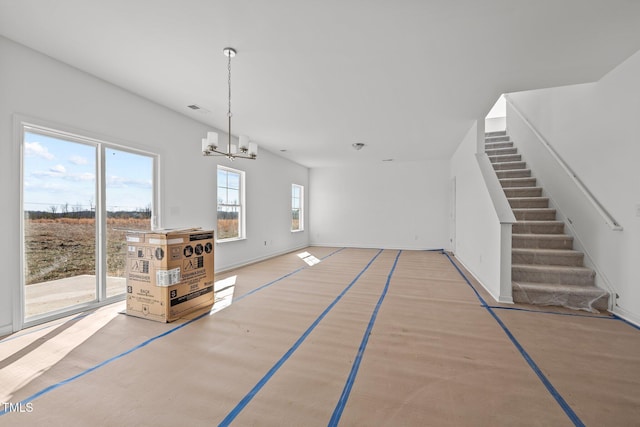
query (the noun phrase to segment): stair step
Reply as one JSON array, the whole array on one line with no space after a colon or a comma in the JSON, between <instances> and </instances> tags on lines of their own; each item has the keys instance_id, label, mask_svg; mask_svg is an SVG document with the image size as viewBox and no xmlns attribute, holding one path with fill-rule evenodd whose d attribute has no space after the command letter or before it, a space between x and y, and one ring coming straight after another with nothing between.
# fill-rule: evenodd
<instances>
[{"instance_id":1,"label":"stair step","mask_svg":"<svg viewBox=\"0 0 640 427\"><path fill-rule=\"evenodd\" d=\"M512 281L518 282L557 284L577 286L595 286L595 271L586 267L570 266L546 265L520 264L512 264Z\"/></svg>"},{"instance_id":2,"label":"stair step","mask_svg":"<svg viewBox=\"0 0 640 427\"><path fill-rule=\"evenodd\" d=\"M519 154L499 154L501 155L497 155L489 156L489 158L490 162L496 164L494 163L515 162L519 162L522 160L522 156Z\"/></svg>"},{"instance_id":3,"label":"stair step","mask_svg":"<svg viewBox=\"0 0 640 427\"><path fill-rule=\"evenodd\" d=\"M494 142L492 143L485 143L485 151L488 150L507 148L513 147L513 142Z\"/></svg>"},{"instance_id":4,"label":"stair step","mask_svg":"<svg viewBox=\"0 0 640 427\"><path fill-rule=\"evenodd\" d=\"M542 187L512 187L510 188L505 188L504 191L507 198L532 197L542 197Z\"/></svg>"},{"instance_id":5,"label":"stair step","mask_svg":"<svg viewBox=\"0 0 640 427\"><path fill-rule=\"evenodd\" d=\"M545 197L516 197L514 198L508 198L508 202L512 208L549 208L549 198Z\"/></svg>"},{"instance_id":6,"label":"stair step","mask_svg":"<svg viewBox=\"0 0 640 427\"><path fill-rule=\"evenodd\" d=\"M498 136L502 136L506 135L506 130L500 130L502 131L497 131L485 132L485 137Z\"/></svg>"},{"instance_id":7,"label":"stair step","mask_svg":"<svg viewBox=\"0 0 640 427\"><path fill-rule=\"evenodd\" d=\"M497 171L500 170L518 170L525 169L526 167L526 162L522 161L508 161L510 162L492 163L493 168Z\"/></svg>"},{"instance_id":8,"label":"stair step","mask_svg":"<svg viewBox=\"0 0 640 427\"><path fill-rule=\"evenodd\" d=\"M573 249L573 237L565 234L512 234L512 248L525 248L548 249Z\"/></svg>"},{"instance_id":9,"label":"stair step","mask_svg":"<svg viewBox=\"0 0 640 427\"><path fill-rule=\"evenodd\" d=\"M485 143L509 141L510 139L508 135L495 135L491 136L485 136Z\"/></svg>"},{"instance_id":10,"label":"stair step","mask_svg":"<svg viewBox=\"0 0 640 427\"><path fill-rule=\"evenodd\" d=\"M512 210L517 221L554 221L556 218L556 210L551 208L537 208L521 209L517 208Z\"/></svg>"},{"instance_id":11,"label":"stair step","mask_svg":"<svg viewBox=\"0 0 640 427\"><path fill-rule=\"evenodd\" d=\"M509 147L507 148L501 148L495 149L485 150L486 153L489 157L494 156L513 154L517 154L517 149L514 147Z\"/></svg>"},{"instance_id":12,"label":"stair step","mask_svg":"<svg viewBox=\"0 0 640 427\"><path fill-rule=\"evenodd\" d=\"M540 283L518 282L512 282L512 294L514 302L532 304L562 306L574 309L590 311L595 312L608 310L609 293L601 289L594 286L577 287L577 286Z\"/></svg>"},{"instance_id":13,"label":"stair step","mask_svg":"<svg viewBox=\"0 0 640 427\"><path fill-rule=\"evenodd\" d=\"M497 170L496 173L499 179L508 178L526 178L531 177L531 170L529 169L519 169L517 170Z\"/></svg>"},{"instance_id":14,"label":"stair step","mask_svg":"<svg viewBox=\"0 0 640 427\"><path fill-rule=\"evenodd\" d=\"M522 221L518 221L512 225L512 234L563 234L565 225L562 221L555 221L551 220L545 221L529 221L526 220Z\"/></svg>"},{"instance_id":15,"label":"stair step","mask_svg":"<svg viewBox=\"0 0 640 427\"><path fill-rule=\"evenodd\" d=\"M581 252L573 250L561 249L543 249L521 248L512 248L512 264L525 264L548 265L577 266L583 266L584 254Z\"/></svg>"},{"instance_id":16,"label":"stair step","mask_svg":"<svg viewBox=\"0 0 640 427\"><path fill-rule=\"evenodd\" d=\"M518 188L531 187L535 187L536 183L536 178L530 177L529 176L525 177L514 177L510 178L508 177L500 178L500 174L497 173L500 183L503 188Z\"/></svg>"}]
</instances>

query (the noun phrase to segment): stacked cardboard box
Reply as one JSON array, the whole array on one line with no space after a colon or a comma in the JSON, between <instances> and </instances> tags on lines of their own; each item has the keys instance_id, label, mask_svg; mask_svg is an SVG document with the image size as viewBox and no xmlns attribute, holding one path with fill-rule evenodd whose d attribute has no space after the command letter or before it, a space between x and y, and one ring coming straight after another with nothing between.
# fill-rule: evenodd
<instances>
[{"instance_id":1,"label":"stacked cardboard box","mask_svg":"<svg viewBox=\"0 0 640 427\"><path fill-rule=\"evenodd\" d=\"M127 231L126 238L128 248L127 263L127 314L162 322L171 322L189 313L214 304L214 232L195 228L145 231Z\"/></svg>"}]
</instances>

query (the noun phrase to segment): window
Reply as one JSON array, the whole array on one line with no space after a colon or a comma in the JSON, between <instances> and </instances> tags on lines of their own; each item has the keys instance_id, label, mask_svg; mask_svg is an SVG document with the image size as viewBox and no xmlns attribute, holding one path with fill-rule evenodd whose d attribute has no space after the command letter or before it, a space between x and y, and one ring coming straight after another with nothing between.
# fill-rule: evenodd
<instances>
[{"instance_id":1,"label":"window","mask_svg":"<svg viewBox=\"0 0 640 427\"><path fill-rule=\"evenodd\" d=\"M292 184L292 197L291 208L292 206L291 215L291 231L303 231L304 229L303 215L304 197L304 187L296 184Z\"/></svg>"},{"instance_id":2,"label":"window","mask_svg":"<svg viewBox=\"0 0 640 427\"><path fill-rule=\"evenodd\" d=\"M22 122L22 204L23 290L23 322L28 325L33 324L98 305L110 300L123 299L125 292L125 269L127 248L123 228L151 228L156 190L155 183L156 155L134 150L92 138Z\"/></svg>"},{"instance_id":3,"label":"window","mask_svg":"<svg viewBox=\"0 0 640 427\"><path fill-rule=\"evenodd\" d=\"M219 241L243 239L245 237L244 210L244 172L221 166L218 166L217 183L217 240Z\"/></svg>"}]
</instances>

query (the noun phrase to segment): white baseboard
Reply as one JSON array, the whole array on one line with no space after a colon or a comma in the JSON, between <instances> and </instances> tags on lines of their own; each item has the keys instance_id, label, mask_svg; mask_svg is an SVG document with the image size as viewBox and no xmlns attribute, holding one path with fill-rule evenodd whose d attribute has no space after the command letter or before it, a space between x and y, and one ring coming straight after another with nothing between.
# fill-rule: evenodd
<instances>
[{"instance_id":1,"label":"white baseboard","mask_svg":"<svg viewBox=\"0 0 640 427\"><path fill-rule=\"evenodd\" d=\"M463 266L467 273L471 275L477 283L479 283L496 302L505 303L513 303L513 301L501 300L500 296L498 294L497 296L488 288L484 285L482 281L477 278L469 268L465 265L463 261L454 254L455 260L461 264ZM487 303L489 304L488 300Z\"/></svg>"},{"instance_id":2,"label":"white baseboard","mask_svg":"<svg viewBox=\"0 0 640 427\"><path fill-rule=\"evenodd\" d=\"M287 249L282 251L278 251L264 256L258 257L251 259L235 264L230 265L223 268L215 271L215 274L219 274L239 268L243 267L273 258L278 256L297 251L303 249L307 248L312 245L303 245L296 247Z\"/></svg>"},{"instance_id":3,"label":"white baseboard","mask_svg":"<svg viewBox=\"0 0 640 427\"><path fill-rule=\"evenodd\" d=\"M612 311L612 313L629 322L640 328L640 318L637 314L631 313L621 308L616 306Z\"/></svg>"},{"instance_id":4,"label":"white baseboard","mask_svg":"<svg viewBox=\"0 0 640 427\"><path fill-rule=\"evenodd\" d=\"M0 327L0 337L13 333L13 326L11 325L7 325Z\"/></svg>"}]
</instances>

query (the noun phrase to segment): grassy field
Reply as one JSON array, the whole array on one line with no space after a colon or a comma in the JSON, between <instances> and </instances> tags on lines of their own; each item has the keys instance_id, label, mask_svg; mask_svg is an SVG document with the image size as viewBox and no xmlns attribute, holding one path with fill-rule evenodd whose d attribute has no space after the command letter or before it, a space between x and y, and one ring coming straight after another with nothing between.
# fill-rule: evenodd
<instances>
[{"instance_id":1,"label":"grassy field","mask_svg":"<svg viewBox=\"0 0 640 427\"><path fill-rule=\"evenodd\" d=\"M95 275L96 231L95 220L88 218L58 218L54 219L25 220L25 243L26 267L25 284L30 284L43 282L85 274ZM107 276L124 277L125 273L126 250L125 229L150 229L149 219L124 218L108 218L107 223Z\"/></svg>"}]
</instances>

